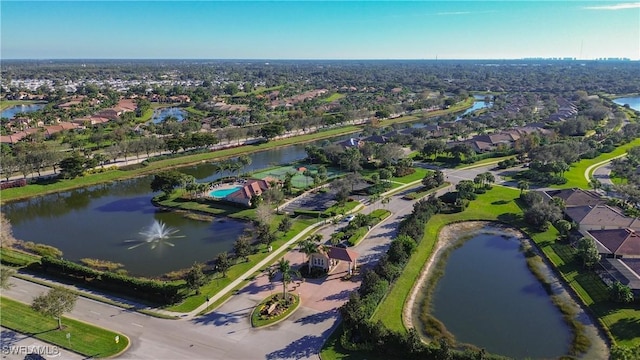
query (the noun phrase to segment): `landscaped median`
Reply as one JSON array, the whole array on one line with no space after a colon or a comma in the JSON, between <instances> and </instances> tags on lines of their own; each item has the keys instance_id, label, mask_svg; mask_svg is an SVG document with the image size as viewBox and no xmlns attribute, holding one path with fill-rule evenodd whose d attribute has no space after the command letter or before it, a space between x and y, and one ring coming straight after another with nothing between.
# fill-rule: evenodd
<instances>
[{"instance_id":1,"label":"landscaped median","mask_svg":"<svg viewBox=\"0 0 640 360\"><path fill-rule=\"evenodd\" d=\"M59 347L67 349L87 357L96 358L112 357L121 353L129 347L129 339L124 335L80 321L65 317L62 318L63 329L58 331L56 318L44 316L33 310L26 304L9 299L5 297L0 297L0 310L2 314L0 322L3 327L25 334Z\"/></svg>"},{"instance_id":2,"label":"landscaped median","mask_svg":"<svg viewBox=\"0 0 640 360\"><path fill-rule=\"evenodd\" d=\"M285 304L284 296L279 293L278 294L270 295L254 308L251 317L251 322L253 327L256 328L264 327L278 323L284 320L294 313L297 310L301 303L299 296L291 293L286 294L288 300Z\"/></svg>"}]
</instances>

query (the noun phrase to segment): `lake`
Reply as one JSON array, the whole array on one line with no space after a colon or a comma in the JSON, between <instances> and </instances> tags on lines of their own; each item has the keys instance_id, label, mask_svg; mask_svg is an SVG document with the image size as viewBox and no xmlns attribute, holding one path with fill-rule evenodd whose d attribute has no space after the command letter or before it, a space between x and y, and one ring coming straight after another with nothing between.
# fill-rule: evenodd
<instances>
[{"instance_id":1,"label":"lake","mask_svg":"<svg viewBox=\"0 0 640 360\"><path fill-rule=\"evenodd\" d=\"M235 239L251 224L227 218L219 218L206 222L189 219L178 213L160 211L150 203L155 194L150 189L151 176L138 178L37 197L31 199L3 204L2 212L11 221L14 236L18 239L55 246L64 252L64 258L75 261L84 258L96 258L122 263L129 272L136 275L154 276L191 266L194 261L204 262L215 258L218 253L232 250ZM253 162L243 171L255 171L306 158L305 144L296 144L249 154ZM156 221L160 221L177 230L176 235L185 236L169 242L176 246L164 244L152 248L153 244L128 249L143 238L141 234ZM198 182L209 182L220 178L222 174L214 172L214 167L209 163L177 169L182 172L194 176ZM320 146L331 141L339 141L355 135L346 135L328 140L323 140L310 143Z\"/></svg>"},{"instance_id":2,"label":"lake","mask_svg":"<svg viewBox=\"0 0 640 360\"><path fill-rule=\"evenodd\" d=\"M0 117L4 118L13 119L17 115L21 113L25 113L34 112L42 109L47 105L43 103L38 103L36 104L30 104L13 106L8 108L4 110L0 113Z\"/></svg>"},{"instance_id":3,"label":"lake","mask_svg":"<svg viewBox=\"0 0 640 360\"><path fill-rule=\"evenodd\" d=\"M571 333L560 312L551 301L550 297L540 283L528 269L519 238L498 227L489 225L477 230L458 234L459 237L471 237L460 247L452 251L446 262L444 274L435 287L432 297L432 315L444 324L455 337L457 341L474 345L493 353L516 358L556 358L567 353L571 339Z\"/></svg>"},{"instance_id":4,"label":"lake","mask_svg":"<svg viewBox=\"0 0 640 360\"><path fill-rule=\"evenodd\" d=\"M623 105L628 104L630 108L634 109L635 110L640 111L640 96L636 96L638 97L631 97L617 98L613 100L616 104Z\"/></svg>"},{"instance_id":5,"label":"lake","mask_svg":"<svg viewBox=\"0 0 640 360\"><path fill-rule=\"evenodd\" d=\"M167 118L172 117L176 119L179 122L183 121L186 117L186 113L183 109L175 107L170 107L168 108L163 108L155 110L152 117L151 121L154 123L159 123L165 121Z\"/></svg>"}]
</instances>

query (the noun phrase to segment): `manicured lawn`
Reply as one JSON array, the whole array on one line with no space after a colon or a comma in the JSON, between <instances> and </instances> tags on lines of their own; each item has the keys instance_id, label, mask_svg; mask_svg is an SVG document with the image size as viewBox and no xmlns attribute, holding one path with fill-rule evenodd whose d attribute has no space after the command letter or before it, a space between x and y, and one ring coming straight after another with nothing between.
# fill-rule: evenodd
<instances>
[{"instance_id":1,"label":"manicured lawn","mask_svg":"<svg viewBox=\"0 0 640 360\"><path fill-rule=\"evenodd\" d=\"M34 337L57 346L68 349L88 357L97 358L111 357L123 351L129 345L129 339L124 335L86 323L64 317L62 319L63 330L57 330L57 320L52 317L44 316L34 311L26 304L2 297L0 302L1 322L2 326ZM119 341L116 345L115 336L119 336ZM70 340L66 338L67 334L71 334Z\"/></svg>"},{"instance_id":2,"label":"manicured lawn","mask_svg":"<svg viewBox=\"0 0 640 360\"><path fill-rule=\"evenodd\" d=\"M568 181L562 185L551 185L555 188L582 188L584 189L589 188L588 182L584 175L585 172L589 166L605 161L626 153L628 149L636 146L640 146L640 138L621 146L609 153L602 154L593 159L584 159L572 165L570 170L564 174Z\"/></svg>"},{"instance_id":3,"label":"manicured lawn","mask_svg":"<svg viewBox=\"0 0 640 360\"><path fill-rule=\"evenodd\" d=\"M28 265L35 262L39 262L39 257L31 254L26 253L5 247L0 247L0 255L1 263L4 264L20 267Z\"/></svg>"},{"instance_id":4,"label":"manicured lawn","mask_svg":"<svg viewBox=\"0 0 640 360\"><path fill-rule=\"evenodd\" d=\"M444 225L454 222L472 220L498 220L501 214L516 213L521 212L513 200L519 196L519 190L495 186L485 194L479 195L477 200L471 202L470 206L464 212L455 214L440 214L433 216L427 224L424 237L411 257L404 270L374 314L372 321L382 321L389 329L402 332L406 332L402 319L402 313L407 297L431 253L436 242L438 233Z\"/></svg>"},{"instance_id":5,"label":"manicured lawn","mask_svg":"<svg viewBox=\"0 0 640 360\"><path fill-rule=\"evenodd\" d=\"M407 184L418 180L422 180L424 178L427 173L431 172L431 170L429 170L422 168L418 167L414 167L415 171L414 173L401 177L392 177L391 180L393 181L400 182L404 184Z\"/></svg>"},{"instance_id":6,"label":"manicured lawn","mask_svg":"<svg viewBox=\"0 0 640 360\"><path fill-rule=\"evenodd\" d=\"M321 100L321 101L329 103L335 101L339 100L345 97L346 96L345 94L337 93L333 93L328 97Z\"/></svg>"}]
</instances>

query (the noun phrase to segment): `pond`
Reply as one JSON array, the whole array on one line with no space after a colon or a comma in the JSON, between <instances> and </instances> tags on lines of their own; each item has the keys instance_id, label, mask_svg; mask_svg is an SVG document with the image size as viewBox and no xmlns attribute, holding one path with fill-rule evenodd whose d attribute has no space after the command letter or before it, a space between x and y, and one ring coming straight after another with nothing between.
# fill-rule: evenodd
<instances>
[{"instance_id":1,"label":"pond","mask_svg":"<svg viewBox=\"0 0 640 360\"><path fill-rule=\"evenodd\" d=\"M4 110L0 113L0 117L4 118L13 119L17 115L21 113L25 113L34 112L40 110L44 108L46 104L42 103L38 103L36 104L29 104L13 106L8 108Z\"/></svg>"},{"instance_id":2,"label":"pond","mask_svg":"<svg viewBox=\"0 0 640 360\"><path fill-rule=\"evenodd\" d=\"M467 115L481 109L493 107L492 97L490 95L487 99L484 95L474 95L474 102L472 106L456 116L455 121L459 121L463 119ZM413 128L421 128L425 127L428 123L417 122L419 123L412 123L411 126ZM491 101L485 101L489 99Z\"/></svg>"},{"instance_id":3,"label":"pond","mask_svg":"<svg viewBox=\"0 0 640 360\"><path fill-rule=\"evenodd\" d=\"M617 98L613 100L615 103L623 106L625 105L629 105L629 107L637 111L640 111L640 96L635 96L637 97L631 97Z\"/></svg>"},{"instance_id":4,"label":"pond","mask_svg":"<svg viewBox=\"0 0 640 360\"><path fill-rule=\"evenodd\" d=\"M152 117L151 121L156 124L164 121L170 117L174 118L176 121L180 122L184 120L186 116L186 112L183 109L175 107L171 107L167 108L163 108L155 110Z\"/></svg>"},{"instance_id":5,"label":"pond","mask_svg":"<svg viewBox=\"0 0 640 360\"><path fill-rule=\"evenodd\" d=\"M178 213L160 211L152 205L151 199L154 194L149 191L149 181L129 180L107 186L98 186L45 196L3 206L6 215L12 223L14 235L18 239L51 245L63 251L65 259L77 261L83 258L103 259L123 264L125 270L134 275L153 276L189 267L196 261L203 263L214 259L218 253L231 250L235 240L250 224L228 218L217 218L200 221L187 218ZM176 231L174 236L166 241L145 243L147 233L157 221Z\"/></svg>"},{"instance_id":6,"label":"pond","mask_svg":"<svg viewBox=\"0 0 640 360\"><path fill-rule=\"evenodd\" d=\"M3 204L2 211L11 222L14 236L18 239L55 246L64 252L64 258L75 261L84 258L95 258L122 263L129 272L136 275L154 276L191 266L194 261L202 262L214 259L218 253L231 250L235 240L249 224L227 218L217 218L213 221L198 221L189 219L178 213L160 211L152 205L151 200L155 194L150 189L151 176L105 184ZM243 171L254 171L306 158L305 144L297 144L250 154L253 163ZM129 240L142 240L140 233L145 231L156 221L160 221L178 231L175 235L185 236L171 241L175 246L160 244L153 249L149 246L140 246L134 249L128 249L132 244ZM194 176L198 182L209 182L228 174L215 173L212 164L200 164L177 170ZM345 135L329 141L341 141L349 136ZM321 145L330 140L321 140L312 144Z\"/></svg>"},{"instance_id":7,"label":"pond","mask_svg":"<svg viewBox=\"0 0 640 360\"><path fill-rule=\"evenodd\" d=\"M493 353L516 358L556 358L567 353L571 340L571 333L560 312L552 302L544 288L528 269L519 239L512 233L494 225L488 225L480 229L456 234L458 238L469 237L461 246L450 253L444 268L444 274L436 285L431 298L431 314L445 325L448 331L453 334L458 342L472 344Z\"/></svg>"}]
</instances>

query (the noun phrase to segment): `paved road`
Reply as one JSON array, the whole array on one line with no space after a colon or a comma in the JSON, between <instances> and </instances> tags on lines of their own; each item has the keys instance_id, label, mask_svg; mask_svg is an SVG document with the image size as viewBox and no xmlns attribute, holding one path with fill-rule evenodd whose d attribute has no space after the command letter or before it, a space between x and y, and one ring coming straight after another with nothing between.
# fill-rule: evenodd
<instances>
[{"instance_id":1,"label":"paved road","mask_svg":"<svg viewBox=\"0 0 640 360\"><path fill-rule=\"evenodd\" d=\"M612 172L611 162L608 162L594 169L592 175L595 179L599 180L602 185L614 186L612 185L614 185L610 178L611 170Z\"/></svg>"}]
</instances>

